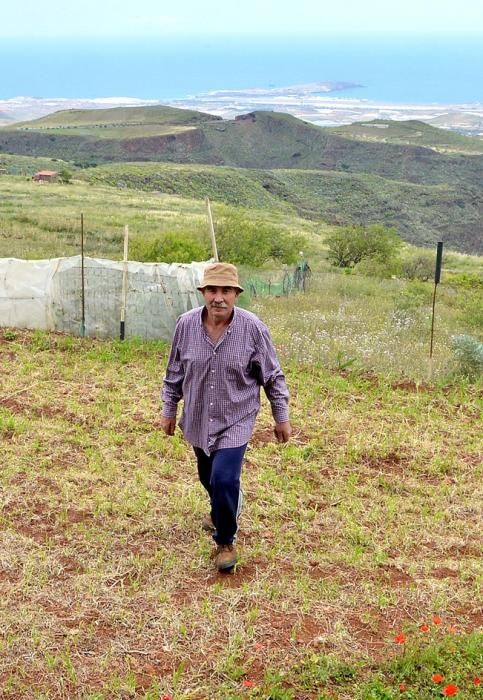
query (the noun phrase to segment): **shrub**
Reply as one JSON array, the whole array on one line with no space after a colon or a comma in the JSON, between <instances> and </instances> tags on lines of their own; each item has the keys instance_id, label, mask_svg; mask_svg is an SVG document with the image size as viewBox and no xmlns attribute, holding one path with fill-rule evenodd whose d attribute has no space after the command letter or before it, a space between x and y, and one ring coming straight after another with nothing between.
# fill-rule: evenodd
<instances>
[{"instance_id":1,"label":"shrub","mask_svg":"<svg viewBox=\"0 0 483 700\"><path fill-rule=\"evenodd\" d=\"M366 258L375 259L382 263L387 262L398 255L401 241L395 229L376 224L367 227L357 226L340 227L327 237L326 241L328 245L328 258L333 265L344 268L352 267Z\"/></svg>"},{"instance_id":2,"label":"shrub","mask_svg":"<svg viewBox=\"0 0 483 700\"><path fill-rule=\"evenodd\" d=\"M455 356L456 364L455 373L471 380L476 380L483 375L483 343L471 336L462 334L452 337L452 348Z\"/></svg>"},{"instance_id":3,"label":"shrub","mask_svg":"<svg viewBox=\"0 0 483 700\"><path fill-rule=\"evenodd\" d=\"M306 242L304 236L297 234L290 234L270 224L247 221L241 213L234 213L224 218L219 224L216 232L218 252L221 260L237 264L259 267L271 259L284 263L292 264L298 260L299 252L304 246Z\"/></svg>"},{"instance_id":4,"label":"shrub","mask_svg":"<svg viewBox=\"0 0 483 700\"><path fill-rule=\"evenodd\" d=\"M406 284L405 288L399 293L396 299L395 308L399 310L403 310L408 311L431 305L432 295L432 287L426 283L416 280Z\"/></svg>"},{"instance_id":5,"label":"shrub","mask_svg":"<svg viewBox=\"0 0 483 700\"><path fill-rule=\"evenodd\" d=\"M408 279L413 280L427 281L433 278L435 271L435 254L429 251L419 251L411 255L404 257L401 262L401 274Z\"/></svg>"},{"instance_id":6,"label":"shrub","mask_svg":"<svg viewBox=\"0 0 483 700\"><path fill-rule=\"evenodd\" d=\"M480 275L469 273L453 275L449 280L448 284L455 293L453 304L457 308L466 327L480 330L483 326L483 279Z\"/></svg>"},{"instance_id":7,"label":"shrub","mask_svg":"<svg viewBox=\"0 0 483 700\"><path fill-rule=\"evenodd\" d=\"M398 275L400 271L400 266L397 258L391 258L387 260L382 260L370 257L366 257L354 266L353 270L358 274L364 275L368 277L383 278L390 278Z\"/></svg>"},{"instance_id":8,"label":"shrub","mask_svg":"<svg viewBox=\"0 0 483 700\"><path fill-rule=\"evenodd\" d=\"M479 275L475 273L458 273L452 275L449 280L452 286L462 289L471 289L469 290L477 289L483 292L483 276Z\"/></svg>"},{"instance_id":9,"label":"shrub","mask_svg":"<svg viewBox=\"0 0 483 700\"><path fill-rule=\"evenodd\" d=\"M180 232L167 232L161 237L149 238L145 236L138 236L132 239L130 246L130 257L143 262L189 263L193 261L199 261L206 260L211 256L209 245L199 236L190 232L178 231Z\"/></svg>"},{"instance_id":10,"label":"shrub","mask_svg":"<svg viewBox=\"0 0 483 700\"><path fill-rule=\"evenodd\" d=\"M62 168L62 169L59 173L59 179L61 183L66 184L70 184L72 180L72 175L71 171L66 168Z\"/></svg>"}]
</instances>

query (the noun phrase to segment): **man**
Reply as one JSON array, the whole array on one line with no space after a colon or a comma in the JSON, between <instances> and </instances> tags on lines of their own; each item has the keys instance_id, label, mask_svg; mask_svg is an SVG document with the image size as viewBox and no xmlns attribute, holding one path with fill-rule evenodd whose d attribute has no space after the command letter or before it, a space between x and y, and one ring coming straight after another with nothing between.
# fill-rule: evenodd
<instances>
[{"instance_id":1,"label":"man","mask_svg":"<svg viewBox=\"0 0 483 700\"><path fill-rule=\"evenodd\" d=\"M278 442L288 442L291 432L288 411L288 391L267 327L253 314L234 305L243 288L239 285L237 267L226 263L215 263L207 266L199 289L204 297L204 306L186 312L178 318L162 391L163 406L161 424L166 435L173 435L176 427L177 404L182 398L184 402L180 423L185 439L193 446L197 459L199 479L210 497L211 511L203 520L202 528L211 532L216 543L215 564L219 571L232 569L238 560L235 542L242 497L240 483L242 461L260 406L260 385L264 390L270 402L275 425L274 432Z\"/></svg>"}]
</instances>

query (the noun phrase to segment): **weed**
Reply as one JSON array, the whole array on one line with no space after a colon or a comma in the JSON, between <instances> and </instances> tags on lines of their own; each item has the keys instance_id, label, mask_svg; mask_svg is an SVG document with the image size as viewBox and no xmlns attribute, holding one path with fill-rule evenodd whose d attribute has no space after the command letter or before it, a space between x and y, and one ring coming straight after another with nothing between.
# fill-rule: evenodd
<instances>
[{"instance_id":1,"label":"weed","mask_svg":"<svg viewBox=\"0 0 483 700\"><path fill-rule=\"evenodd\" d=\"M3 338L8 341L11 341L16 340L17 336L17 332L11 329L6 329L3 333Z\"/></svg>"}]
</instances>

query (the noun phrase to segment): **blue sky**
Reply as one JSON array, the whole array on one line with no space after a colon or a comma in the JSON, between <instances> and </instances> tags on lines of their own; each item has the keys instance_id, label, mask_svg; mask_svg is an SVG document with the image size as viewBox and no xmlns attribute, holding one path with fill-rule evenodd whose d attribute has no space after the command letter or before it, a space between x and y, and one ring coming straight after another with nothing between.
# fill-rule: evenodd
<instances>
[{"instance_id":1,"label":"blue sky","mask_svg":"<svg viewBox=\"0 0 483 700\"><path fill-rule=\"evenodd\" d=\"M136 0L123 6L122 0L84 0L72 3L67 0L15 0L3 3L0 12L0 38L32 38L143 37L212 34L216 35L237 34L319 34L339 32L406 32L483 33L483 0L345 0L341 1L301 0L285 3L281 0L243 0L234 4L228 0L181 0L169 3L158 0Z\"/></svg>"}]
</instances>

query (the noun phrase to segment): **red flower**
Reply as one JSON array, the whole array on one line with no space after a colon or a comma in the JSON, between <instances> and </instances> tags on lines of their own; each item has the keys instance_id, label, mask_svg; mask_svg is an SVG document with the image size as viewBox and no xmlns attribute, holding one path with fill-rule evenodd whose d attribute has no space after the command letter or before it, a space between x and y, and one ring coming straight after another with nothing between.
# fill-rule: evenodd
<instances>
[{"instance_id":1,"label":"red flower","mask_svg":"<svg viewBox=\"0 0 483 700\"><path fill-rule=\"evenodd\" d=\"M168 695L164 695L160 697L160 700L171 700L171 697Z\"/></svg>"},{"instance_id":2,"label":"red flower","mask_svg":"<svg viewBox=\"0 0 483 700\"><path fill-rule=\"evenodd\" d=\"M407 688L407 687L406 683L401 683L399 687L400 692L402 693L406 692Z\"/></svg>"},{"instance_id":3,"label":"red flower","mask_svg":"<svg viewBox=\"0 0 483 700\"><path fill-rule=\"evenodd\" d=\"M448 684L450 685L445 686L442 692L444 696L452 696L456 695L458 691L458 687L452 684Z\"/></svg>"},{"instance_id":4,"label":"red flower","mask_svg":"<svg viewBox=\"0 0 483 700\"><path fill-rule=\"evenodd\" d=\"M246 688L251 688L255 686L255 682L252 680L245 680L242 682L242 686Z\"/></svg>"},{"instance_id":5,"label":"red flower","mask_svg":"<svg viewBox=\"0 0 483 700\"><path fill-rule=\"evenodd\" d=\"M394 640L396 643L401 645L405 643L406 641L406 635L402 633L399 633L399 634L395 636Z\"/></svg>"},{"instance_id":6,"label":"red flower","mask_svg":"<svg viewBox=\"0 0 483 700\"><path fill-rule=\"evenodd\" d=\"M456 627L452 626L448 626L447 631L452 634L457 634L457 630Z\"/></svg>"},{"instance_id":7,"label":"red flower","mask_svg":"<svg viewBox=\"0 0 483 700\"><path fill-rule=\"evenodd\" d=\"M444 679L444 677L440 674L436 673L431 676L432 681L436 683L441 683Z\"/></svg>"},{"instance_id":8,"label":"red flower","mask_svg":"<svg viewBox=\"0 0 483 700\"><path fill-rule=\"evenodd\" d=\"M430 629L429 625L425 624L424 624L419 627L419 629L423 632L428 632Z\"/></svg>"},{"instance_id":9,"label":"red flower","mask_svg":"<svg viewBox=\"0 0 483 700\"><path fill-rule=\"evenodd\" d=\"M433 624L438 625L440 625L442 622L442 618L438 615L434 615L433 618Z\"/></svg>"},{"instance_id":10,"label":"red flower","mask_svg":"<svg viewBox=\"0 0 483 700\"><path fill-rule=\"evenodd\" d=\"M475 686L479 686L481 684L481 680L480 677L476 677L473 679L473 683Z\"/></svg>"}]
</instances>

